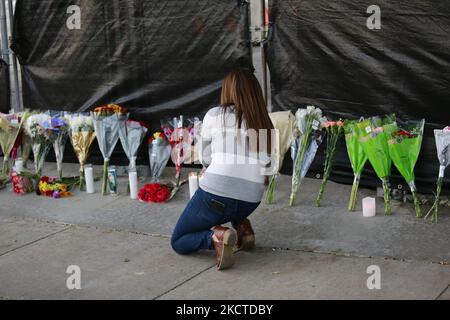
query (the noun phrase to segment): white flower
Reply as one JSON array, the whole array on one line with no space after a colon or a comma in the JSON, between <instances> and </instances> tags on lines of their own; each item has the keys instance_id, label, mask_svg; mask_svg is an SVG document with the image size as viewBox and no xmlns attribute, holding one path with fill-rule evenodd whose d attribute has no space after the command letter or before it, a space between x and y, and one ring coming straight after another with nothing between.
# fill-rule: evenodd
<instances>
[{"instance_id":1,"label":"white flower","mask_svg":"<svg viewBox=\"0 0 450 320\"><path fill-rule=\"evenodd\" d=\"M322 112L320 108L317 108L313 106L307 106L307 108L305 109L298 109L295 116L296 116L297 128L300 134L301 135L305 134L308 130L311 130L311 128L307 128L308 120L315 120L316 123L317 121L317 127L319 127L321 122L323 121Z\"/></svg>"},{"instance_id":2,"label":"white flower","mask_svg":"<svg viewBox=\"0 0 450 320\"><path fill-rule=\"evenodd\" d=\"M322 112L320 108L316 108L315 106L308 106L307 109L307 113L312 116L316 119L318 119L322 117Z\"/></svg>"},{"instance_id":3,"label":"white flower","mask_svg":"<svg viewBox=\"0 0 450 320\"><path fill-rule=\"evenodd\" d=\"M75 132L83 130L93 130L94 128L93 120L91 116L81 115L83 114L80 114L76 115L72 115L70 118L70 124L72 131L76 131Z\"/></svg>"},{"instance_id":4,"label":"white flower","mask_svg":"<svg viewBox=\"0 0 450 320\"><path fill-rule=\"evenodd\" d=\"M313 106L307 106L307 113L309 113L309 114L314 112L316 108Z\"/></svg>"},{"instance_id":5,"label":"white flower","mask_svg":"<svg viewBox=\"0 0 450 320\"><path fill-rule=\"evenodd\" d=\"M32 138L36 138L42 136L47 139L49 139L49 134L45 129L45 128L50 126L51 122L51 118L50 116L46 114L41 113L39 114L34 114L28 117L25 123L24 128L26 133Z\"/></svg>"},{"instance_id":6,"label":"white flower","mask_svg":"<svg viewBox=\"0 0 450 320\"><path fill-rule=\"evenodd\" d=\"M299 109L296 113L295 117L296 115L297 128L300 134L303 135L306 131L307 116L308 112L307 109Z\"/></svg>"}]
</instances>

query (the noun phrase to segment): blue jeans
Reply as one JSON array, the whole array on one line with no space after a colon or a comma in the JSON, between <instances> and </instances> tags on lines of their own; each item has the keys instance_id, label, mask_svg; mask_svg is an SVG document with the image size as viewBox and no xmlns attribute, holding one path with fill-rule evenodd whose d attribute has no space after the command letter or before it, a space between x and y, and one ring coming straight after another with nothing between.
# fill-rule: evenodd
<instances>
[{"instance_id":1,"label":"blue jeans","mask_svg":"<svg viewBox=\"0 0 450 320\"><path fill-rule=\"evenodd\" d=\"M203 249L210 250L214 248L212 242L213 231L210 230L212 227L230 222L235 227L257 209L260 203L251 203L234 199L218 196L207 192L199 188L188 204L178 221L173 233L171 241L172 248L179 254L186 254L198 251Z\"/></svg>"}]
</instances>

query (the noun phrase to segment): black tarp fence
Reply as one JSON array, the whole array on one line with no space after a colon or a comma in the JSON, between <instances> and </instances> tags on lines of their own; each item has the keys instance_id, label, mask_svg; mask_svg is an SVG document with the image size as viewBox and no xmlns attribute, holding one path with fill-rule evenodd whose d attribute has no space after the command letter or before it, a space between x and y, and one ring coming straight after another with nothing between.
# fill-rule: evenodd
<instances>
[{"instance_id":1,"label":"black tarp fence","mask_svg":"<svg viewBox=\"0 0 450 320\"><path fill-rule=\"evenodd\" d=\"M426 118L427 126L421 156L416 168L419 190L431 192L434 188L439 169L432 129L442 128L450 124L450 3L443 1L401 0L397 1L363 0L272 0L270 8L270 18L271 22L267 52L272 84L272 102L275 110L295 110L310 104L322 108L326 115L336 119L343 118L357 119L361 117L394 113L402 120ZM350 183L353 177L344 142L342 138L333 176L334 181ZM367 27L368 9L372 5L378 5L381 10L381 30L371 30ZM367 186L380 185L368 163L362 183ZM321 172L323 158L323 147L311 173ZM283 171L290 174L292 168L292 162L287 159ZM394 184L404 182L394 168ZM444 189L449 190L449 178Z\"/></svg>"},{"instance_id":2,"label":"black tarp fence","mask_svg":"<svg viewBox=\"0 0 450 320\"><path fill-rule=\"evenodd\" d=\"M226 73L237 66L252 67L248 9L248 2L239 0L201 0L195 1L173 0L111 0L107 1L91 0L17 0L14 22L13 48L22 67L24 107L34 110L57 109L71 111L87 111L96 106L108 103L118 103L129 109L133 118L150 123L154 129L158 129L160 118L180 115L191 116L202 116L212 105L217 104L222 80ZM110 161L126 160L119 147ZM95 145L92 158L97 162L102 159ZM144 149L139 160L148 162ZM74 161L73 153L65 158Z\"/></svg>"},{"instance_id":3,"label":"black tarp fence","mask_svg":"<svg viewBox=\"0 0 450 320\"><path fill-rule=\"evenodd\" d=\"M7 64L1 58L0 60L0 112L4 113L8 113L10 109L10 97L9 76L9 68Z\"/></svg>"}]
</instances>

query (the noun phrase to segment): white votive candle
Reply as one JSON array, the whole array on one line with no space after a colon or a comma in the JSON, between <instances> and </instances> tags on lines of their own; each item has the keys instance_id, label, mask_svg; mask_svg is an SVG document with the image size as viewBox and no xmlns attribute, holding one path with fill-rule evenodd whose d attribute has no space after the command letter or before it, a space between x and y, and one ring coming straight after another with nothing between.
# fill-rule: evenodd
<instances>
[{"instance_id":1,"label":"white votive candle","mask_svg":"<svg viewBox=\"0 0 450 320\"><path fill-rule=\"evenodd\" d=\"M366 217L374 217L376 214L376 199L371 197L367 197L363 199L363 216Z\"/></svg>"},{"instance_id":2,"label":"white votive candle","mask_svg":"<svg viewBox=\"0 0 450 320\"><path fill-rule=\"evenodd\" d=\"M93 169L92 165L86 165L84 170L85 174L86 190L88 194L92 194L95 193L94 180Z\"/></svg>"},{"instance_id":3,"label":"white votive candle","mask_svg":"<svg viewBox=\"0 0 450 320\"><path fill-rule=\"evenodd\" d=\"M190 173L189 176L189 184L190 198L192 198L196 192L198 190L199 186L198 174L196 173Z\"/></svg>"},{"instance_id":4,"label":"white votive candle","mask_svg":"<svg viewBox=\"0 0 450 320\"><path fill-rule=\"evenodd\" d=\"M16 173L20 174L23 170L23 162L22 158L19 158L15 160L15 163L14 168Z\"/></svg>"},{"instance_id":5,"label":"white votive candle","mask_svg":"<svg viewBox=\"0 0 450 320\"><path fill-rule=\"evenodd\" d=\"M138 199L138 178L137 171L135 170L129 172L129 177L130 193L130 197L133 201L134 200Z\"/></svg>"}]
</instances>

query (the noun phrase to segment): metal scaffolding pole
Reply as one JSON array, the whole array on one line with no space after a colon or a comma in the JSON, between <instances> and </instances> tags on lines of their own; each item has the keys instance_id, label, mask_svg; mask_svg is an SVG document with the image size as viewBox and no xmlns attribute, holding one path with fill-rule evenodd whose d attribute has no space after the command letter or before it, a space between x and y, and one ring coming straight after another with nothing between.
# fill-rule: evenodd
<instances>
[{"instance_id":1,"label":"metal scaffolding pole","mask_svg":"<svg viewBox=\"0 0 450 320\"><path fill-rule=\"evenodd\" d=\"M15 102L13 106L16 111L23 111L22 92L20 82L20 74L19 70L16 56L14 52L10 51L12 66L13 71L11 81L13 84L15 90L15 94L13 98ZM10 32L12 36L14 15L14 11L13 0L8 0L9 27Z\"/></svg>"},{"instance_id":2,"label":"metal scaffolding pole","mask_svg":"<svg viewBox=\"0 0 450 320\"><path fill-rule=\"evenodd\" d=\"M8 30L12 23L12 14L10 17L10 26L8 26L6 0L0 0L0 25L1 47L1 56L3 60L7 63L8 67L12 67L12 72L10 72L10 86L11 106L12 110L17 111L21 110L21 101L20 97L18 77L17 66L17 62L15 57L10 49L9 40L9 34ZM12 4L10 0L9 5L12 11L13 8Z\"/></svg>"},{"instance_id":3,"label":"metal scaffolding pole","mask_svg":"<svg viewBox=\"0 0 450 320\"><path fill-rule=\"evenodd\" d=\"M8 31L7 22L6 11L5 0L0 0L0 26L1 48L1 57L9 66L9 50Z\"/></svg>"},{"instance_id":4,"label":"metal scaffolding pole","mask_svg":"<svg viewBox=\"0 0 450 320\"><path fill-rule=\"evenodd\" d=\"M265 46L266 38L266 0L261 0L261 38L260 45L262 61L262 65L263 85L263 89L264 97L266 102L266 106L268 106L268 84L267 63Z\"/></svg>"}]
</instances>

